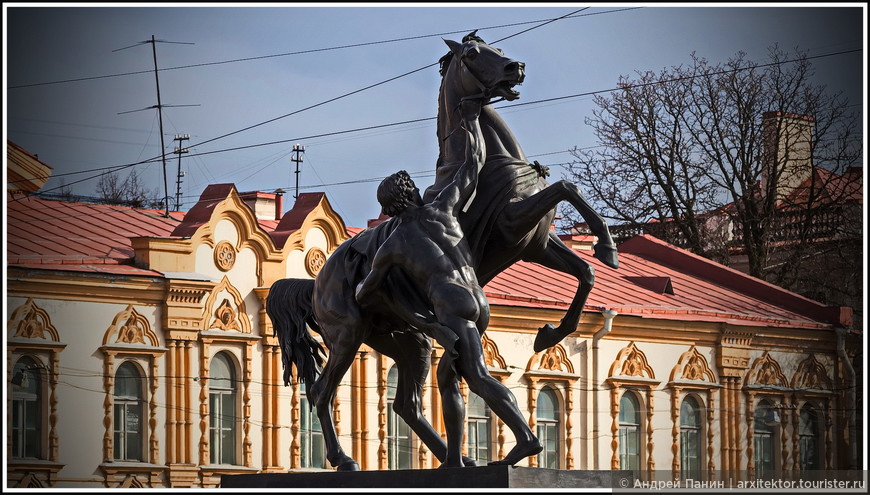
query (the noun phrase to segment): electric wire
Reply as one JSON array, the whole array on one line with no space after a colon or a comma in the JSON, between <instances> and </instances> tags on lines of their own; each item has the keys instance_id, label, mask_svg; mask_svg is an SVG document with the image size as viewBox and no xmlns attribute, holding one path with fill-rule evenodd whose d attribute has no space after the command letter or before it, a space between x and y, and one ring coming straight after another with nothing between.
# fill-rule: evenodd
<instances>
[{"instance_id":1,"label":"electric wire","mask_svg":"<svg viewBox=\"0 0 870 495\"><path fill-rule=\"evenodd\" d=\"M158 72L218 65L296 55L307 54L392 43L449 35L467 33L473 29L459 30L415 36L404 37L378 41L356 43L331 47L304 50L268 55L248 57L214 62L199 63L158 69ZM102 79L132 75L152 74L154 69L143 70L121 73L91 76L52 81L14 85L6 89L16 89ZM548 20L535 20L476 28L480 30L488 30L544 22ZM639 9L644 7L628 7L624 8L580 15L570 14L561 18L573 18ZM512 35L502 39L507 39L516 35ZM129 47L140 45L136 44Z\"/></svg>"},{"instance_id":2,"label":"electric wire","mask_svg":"<svg viewBox=\"0 0 870 495\"><path fill-rule=\"evenodd\" d=\"M506 104L493 107L498 110L559 101L576 98L621 91L659 84L669 83L684 80L756 69L795 62L799 60L786 60L734 69L730 69L704 74L691 75L665 80L629 85L529 101ZM437 120L437 116L388 123L337 131L253 144L189 154L188 157L194 157L286 143L371 130ZM53 175L57 177L68 175L75 175L97 171L105 171L111 173L138 165L161 161L160 156L127 164L95 168L82 171ZM832 53L806 57L806 59L815 59L843 55L862 51L862 49L851 49ZM199 143L200 145L262 124L263 123ZM96 175L66 185L69 185L90 180L100 176ZM58 188L50 188L42 192L48 192ZM311 108L326 102L322 102L306 108ZM22 179L18 181L10 181L10 183L30 180ZM327 101L333 101L344 96L340 96Z\"/></svg>"}]
</instances>

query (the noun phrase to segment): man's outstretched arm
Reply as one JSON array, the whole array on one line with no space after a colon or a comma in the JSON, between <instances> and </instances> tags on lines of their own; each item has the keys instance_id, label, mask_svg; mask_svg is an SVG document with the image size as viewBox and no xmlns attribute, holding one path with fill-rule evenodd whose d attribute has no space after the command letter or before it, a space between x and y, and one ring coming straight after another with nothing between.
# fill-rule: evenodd
<instances>
[{"instance_id":1,"label":"man's outstretched arm","mask_svg":"<svg viewBox=\"0 0 870 495\"><path fill-rule=\"evenodd\" d=\"M459 211L473 196L477 186L479 172L485 161L485 145L479 122L479 118L482 107L482 100L466 100L460 104L460 110L462 117L462 125L466 131L466 147L465 160L457 170L452 182L445 187L433 201L441 209L446 209L454 216L458 215Z\"/></svg>"}]
</instances>

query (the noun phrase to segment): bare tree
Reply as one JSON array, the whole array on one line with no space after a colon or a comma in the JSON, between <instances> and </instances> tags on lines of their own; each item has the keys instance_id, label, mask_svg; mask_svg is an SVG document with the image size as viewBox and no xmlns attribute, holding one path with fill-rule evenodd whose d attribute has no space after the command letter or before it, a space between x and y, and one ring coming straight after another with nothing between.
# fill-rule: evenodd
<instances>
[{"instance_id":1,"label":"bare tree","mask_svg":"<svg viewBox=\"0 0 870 495\"><path fill-rule=\"evenodd\" d=\"M845 223L861 228L861 220L848 217L856 211L848 205L860 190L863 173L855 173L862 160L861 122L846 99L812 83L813 68L805 53L797 51L791 59L773 45L767 64L752 63L740 52L723 64L713 64L693 54L691 66L639 73L636 80L620 77L618 91L594 97L598 108L586 122L592 126L601 144L599 148L573 151L576 161L568 168L570 175L614 224L613 234L645 232L726 264L743 263L746 273L787 286L796 284L807 263L816 263L823 249L840 249L844 232L823 231ZM579 218L567 207L562 211L568 230ZM823 248L820 241L838 241Z\"/></svg>"},{"instance_id":2,"label":"bare tree","mask_svg":"<svg viewBox=\"0 0 870 495\"><path fill-rule=\"evenodd\" d=\"M136 170L132 170L126 178L121 180L118 171L111 172L103 175L98 179L97 188L98 197L103 203L138 207L146 207L159 208L163 204L155 190L150 190L146 188Z\"/></svg>"}]
</instances>

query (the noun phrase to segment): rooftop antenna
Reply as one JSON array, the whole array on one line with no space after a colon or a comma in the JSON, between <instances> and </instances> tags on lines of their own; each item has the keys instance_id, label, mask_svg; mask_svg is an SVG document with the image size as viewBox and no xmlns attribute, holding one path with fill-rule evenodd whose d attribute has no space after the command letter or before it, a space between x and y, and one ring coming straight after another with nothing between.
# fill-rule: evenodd
<instances>
[{"instance_id":1,"label":"rooftop antenna","mask_svg":"<svg viewBox=\"0 0 870 495\"><path fill-rule=\"evenodd\" d=\"M161 145L161 154L163 169L165 217L169 218L169 201L168 184L163 127L162 112L163 107L160 94L156 49L156 42L180 44L195 44L184 42L175 42L163 40L158 40L152 35L150 40L145 40L133 45L115 50L112 52L120 51L129 48L151 42L153 58L157 97L157 105L138 110L122 112L118 115L153 108L157 108L159 117L159 125ZM197 105L165 105L168 106L199 106Z\"/></svg>"},{"instance_id":2,"label":"rooftop antenna","mask_svg":"<svg viewBox=\"0 0 870 495\"><path fill-rule=\"evenodd\" d=\"M181 205L181 187L182 179L185 174L181 167L181 154L188 153L189 149L181 147L183 141L190 139L189 134L176 134L174 140L179 142L179 146L176 146L174 153L178 155L178 166L176 180L177 187L176 192L175 211L180 211Z\"/></svg>"},{"instance_id":3,"label":"rooftop antenna","mask_svg":"<svg viewBox=\"0 0 870 495\"><path fill-rule=\"evenodd\" d=\"M304 153L305 147L298 144L294 144L292 151L294 153L294 157L290 160L296 163L296 168L295 172L296 176L296 186L295 190L294 199L298 198L299 188L299 175L300 173L299 166L302 161L299 155L300 153Z\"/></svg>"}]
</instances>

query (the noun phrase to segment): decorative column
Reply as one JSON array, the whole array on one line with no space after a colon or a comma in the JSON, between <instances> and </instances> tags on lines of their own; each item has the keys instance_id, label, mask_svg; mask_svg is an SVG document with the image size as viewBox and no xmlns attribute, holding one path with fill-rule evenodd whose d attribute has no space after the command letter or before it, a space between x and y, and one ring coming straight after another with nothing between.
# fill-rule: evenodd
<instances>
[{"instance_id":1,"label":"decorative column","mask_svg":"<svg viewBox=\"0 0 870 495\"><path fill-rule=\"evenodd\" d=\"M378 436L379 440L378 455L378 470L388 470L387 445L386 437L387 433L387 375L388 371L387 367L386 356L379 354L377 362L377 370L378 410Z\"/></svg>"},{"instance_id":2,"label":"decorative column","mask_svg":"<svg viewBox=\"0 0 870 495\"><path fill-rule=\"evenodd\" d=\"M788 419L796 410L792 407L788 397L782 397L782 409L781 411L782 417L780 424L781 456L781 466L783 471L786 471L791 463L790 451L789 446L790 441L788 430L789 423ZM794 431L794 437L797 439L799 437L797 428ZM794 457L799 458L796 454Z\"/></svg>"},{"instance_id":3,"label":"decorative column","mask_svg":"<svg viewBox=\"0 0 870 495\"><path fill-rule=\"evenodd\" d=\"M574 468L573 443L573 422L572 418L573 414L574 399L573 394L573 382L565 384L566 410L566 469L570 470Z\"/></svg>"},{"instance_id":4,"label":"decorative column","mask_svg":"<svg viewBox=\"0 0 870 495\"><path fill-rule=\"evenodd\" d=\"M200 362L199 383L200 381L199 406L200 420L199 425L200 429L199 452L199 465L210 465L209 432L209 403L208 390L210 354L209 349L210 342L207 340L203 340L201 349L202 355ZM180 405L187 406L186 402L182 399L178 401ZM182 387L179 387L179 394L186 392ZM186 367L188 359L184 359ZM185 377L190 375L185 373ZM184 445L181 441L179 445Z\"/></svg>"},{"instance_id":5,"label":"decorative column","mask_svg":"<svg viewBox=\"0 0 870 495\"><path fill-rule=\"evenodd\" d=\"M536 432L536 426L537 422L536 419L537 397L537 385L535 379L530 379L528 399L527 406L528 404L529 418L528 423L530 428L533 433ZM528 459L529 467L537 467L537 456L531 456L526 459Z\"/></svg>"},{"instance_id":6,"label":"decorative column","mask_svg":"<svg viewBox=\"0 0 870 495\"><path fill-rule=\"evenodd\" d=\"M103 420L104 426L103 449L103 460L109 460L113 459L113 397L114 375L114 355L107 354L104 361L104 375L103 373L105 395L103 404L104 408L104 416Z\"/></svg>"},{"instance_id":7,"label":"decorative column","mask_svg":"<svg viewBox=\"0 0 870 495\"><path fill-rule=\"evenodd\" d=\"M825 469L829 471L834 469L833 462L834 444L833 439L834 437L832 429L833 425L833 413L831 401L827 401L825 405L824 416L824 425L823 425L825 433L824 437L825 445Z\"/></svg>"},{"instance_id":8,"label":"decorative column","mask_svg":"<svg viewBox=\"0 0 870 495\"><path fill-rule=\"evenodd\" d=\"M159 442L157 432L157 409L158 405L157 396L157 392L159 381L158 370L159 370L156 357L150 361L150 384L149 411L149 462L152 464L159 464Z\"/></svg>"},{"instance_id":9,"label":"decorative column","mask_svg":"<svg viewBox=\"0 0 870 495\"><path fill-rule=\"evenodd\" d=\"M714 452L714 447L713 443L714 439L714 429L715 419L714 415L716 399L718 395L718 391L714 389L710 393L708 397L708 403L706 419L707 419L707 468L710 475L715 471ZM720 441L722 437L722 432L720 432Z\"/></svg>"},{"instance_id":10,"label":"decorative column","mask_svg":"<svg viewBox=\"0 0 870 495\"><path fill-rule=\"evenodd\" d=\"M746 405L747 436L747 470L749 474L749 479L751 480L755 479L754 444L754 415L755 393L750 391L751 392L747 392L748 397Z\"/></svg>"},{"instance_id":11,"label":"decorative column","mask_svg":"<svg viewBox=\"0 0 870 495\"><path fill-rule=\"evenodd\" d=\"M791 412L791 422L793 434L792 437L792 448L793 452L791 468L794 472L800 472L800 447L799 443L800 437L800 411L798 405L799 404L797 396L793 394L792 399L793 408Z\"/></svg>"},{"instance_id":12,"label":"decorative column","mask_svg":"<svg viewBox=\"0 0 870 495\"><path fill-rule=\"evenodd\" d=\"M468 456L467 440L468 420L468 415L466 410L464 413L464 426L462 434L461 451L461 456ZM464 380L460 380L460 392L463 402L466 406L469 404L468 393L469 395L469 390L467 385Z\"/></svg>"},{"instance_id":13,"label":"decorative column","mask_svg":"<svg viewBox=\"0 0 870 495\"><path fill-rule=\"evenodd\" d=\"M182 398L183 406L182 410L184 417L184 442L182 443L185 463L192 463L192 457L190 447L193 435L193 422L192 411L194 410L191 399L191 388L190 384L193 378L191 367L192 341L186 340L183 344L183 350L184 374L182 378ZM206 440L206 450L209 444Z\"/></svg>"},{"instance_id":14,"label":"decorative column","mask_svg":"<svg viewBox=\"0 0 870 495\"><path fill-rule=\"evenodd\" d=\"M680 440L680 431L679 416L680 418L679 398L681 390L679 387L673 387L671 391L671 408L672 430L672 451L673 455L672 468L672 472L674 480L681 480Z\"/></svg>"},{"instance_id":15,"label":"decorative column","mask_svg":"<svg viewBox=\"0 0 870 495\"><path fill-rule=\"evenodd\" d=\"M611 466L612 471L620 469L620 462L618 449L619 445L618 435L619 429L618 414L619 416L619 387L614 385L611 389L611 407L610 407L612 419L611 430L612 437L611 446L612 451Z\"/></svg>"},{"instance_id":16,"label":"decorative column","mask_svg":"<svg viewBox=\"0 0 870 495\"><path fill-rule=\"evenodd\" d=\"M57 408L58 402L56 390L59 379L59 350L52 350L50 355L51 365L49 372L49 385L50 389L49 396L49 405L50 409L49 414L49 460L53 462L58 462L59 437L57 433Z\"/></svg>"},{"instance_id":17,"label":"decorative column","mask_svg":"<svg viewBox=\"0 0 870 495\"><path fill-rule=\"evenodd\" d=\"M301 422L300 413L301 415L300 398L300 385L298 380L298 376L295 372L291 379L291 424L290 428L291 432L290 459L291 469L299 469L301 466L301 444L300 440Z\"/></svg>"},{"instance_id":18,"label":"decorative column","mask_svg":"<svg viewBox=\"0 0 870 495\"><path fill-rule=\"evenodd\" d=\"M175 362L175 358L177 341L171 339L167 339L166 344L168 349L166 355L166 371L167 377L166 381L167 385L166 396L166 438L167 448L166 463L170 465L178 462L176 439L176 432L178 428L178 423L177 418L179 413L177 407L177 402L174 396L174 392L177 386L177 366Z\"/></svg>"},{"instance_id":19,"label":"decorative column","mask_svg":"<svg viewBox=\"0 0 870 495\"><path fill-rule=\"evenodd\" d=\"M651 388L646 390L647 406L647 468L651 477L655 468L653 432L654 434L653 421L653 414L654 410L653 399L653 391Z\"/></svg>"},{"instance_id":20,"label":"decorative column","mask_svg":"<svg viewBox=\"0 0 870 495\"><path fill-rule=\"evenodd\" d=\"M263 440L262 449L262 472L281 472L280 453L280 417L278 403L280 388L283 384L280 377L281 369L280 347L271 321L266 310L266 303L270 287L258 287L253 290L259 303L258 318L258 329L262 347L262 399L263 417L262 436Z\"/></svg>"},{"instance_id":21,"label":"decorative column","mask_svg":"<svg viewBox=\"0 0 870 495\"><path fill-rule=\"evenodd\" d=\"M734 331L725 323L721 331L717 353L717 361L720 383L724 386L721 407L720 423L722 427L722 470L731 472L740 470L740 448L741 440L740 435L741 423L739 388L742 379L749 367L750 351L753 337L752 333ZM730 475L725 477L733 479Z\"/></svg>"},{"instance_id":22,"label":"decorative column","mask_svg":"<svg viewBox=\"0 0 870 495\"><path fill-rule=\"evenodd\" d=\"M352 457L360 464L362 470L366 469L364 460L365 444L364 438L366 402L365 397L365 362L367 351L363 350L359 350L356 355L353 363L351 367L351 405L352 409L351 418Z\"/></svg>"},{"instance_id":23,"label":"decorative column","mask_svg":"<svg viewBox=\"0 0 870 495\"><path fill-rule=\"evenodd\" d=\"M250 419L252 407L251 406L251 396L252 366L253 342L249 341L244 348L244 373L242 398L243 424L243 458L244 466L249 467L253 467L252 458L252 441L250 437Z\"/></svg>"}]
</instances>

